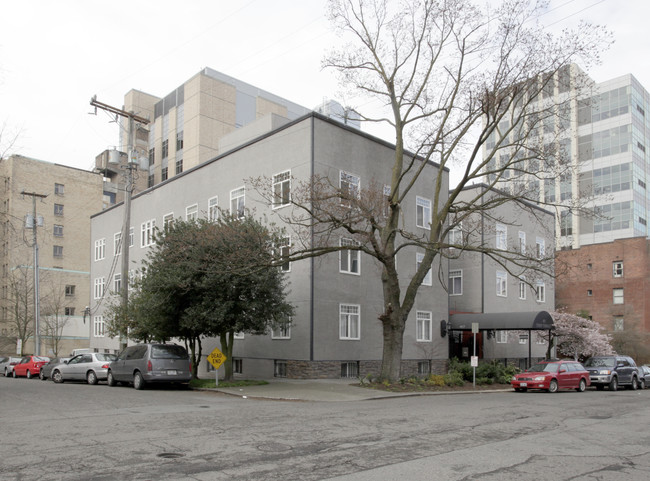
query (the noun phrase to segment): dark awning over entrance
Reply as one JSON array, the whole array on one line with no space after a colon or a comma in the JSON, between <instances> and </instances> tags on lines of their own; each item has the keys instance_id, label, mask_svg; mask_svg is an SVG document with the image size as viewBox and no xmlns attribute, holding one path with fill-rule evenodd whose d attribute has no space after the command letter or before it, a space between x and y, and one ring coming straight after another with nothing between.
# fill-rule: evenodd
<instances>
[{"instance_id":1,"label":"dark awning over entrance","mask_svg":"<svg viewBox=\"0 0 650 481\"><path fill-rule=\"evenodd\" d=\"M472 323L479 323L479 330L548 330L554 327L553 319L549 313L545 311L536 311L534 312L518 312L496 313L464 314L452 314L450 317L450 330L471 331L472 327Z\"/></svg>"}]
</instances>

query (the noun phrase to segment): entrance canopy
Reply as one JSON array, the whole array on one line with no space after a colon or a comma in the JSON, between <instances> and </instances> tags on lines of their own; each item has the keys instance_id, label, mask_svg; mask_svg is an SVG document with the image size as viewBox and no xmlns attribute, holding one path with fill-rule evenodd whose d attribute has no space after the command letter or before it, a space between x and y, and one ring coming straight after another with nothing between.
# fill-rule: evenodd
<instances>
[{"instance_id":1,"label":"entrance canopy","mask_svg":"<svg viewBox=\"0 0 650 481\"><path fill-rule=\"evenodd\" d=\"M549 330L554 328L553 320L550 314L546 311L535 311L533 312L517 312L495 313L463 314L454 314L450 315L450 330L455 331L472 331L472 323L479 323L479 331L490 330Z\"/></svg>"}]
</instances>

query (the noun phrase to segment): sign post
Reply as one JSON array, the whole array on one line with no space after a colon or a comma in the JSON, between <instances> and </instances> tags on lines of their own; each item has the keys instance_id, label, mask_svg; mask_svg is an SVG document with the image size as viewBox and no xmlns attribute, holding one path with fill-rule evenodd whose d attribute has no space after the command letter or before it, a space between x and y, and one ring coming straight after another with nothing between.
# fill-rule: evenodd
<instances>
[{"instance_id":1,"label":"sign post","mask_svg":"<svg viewBox=\"0 0 650 481\"><path fill-rule=\"evenodd\" d=\"M478 364L478 359L476 355L476 335L479 331L479 323L473 321L472 325L473 341L473 355L471 359L471 363L473 370L473 389L475 389L476 383L476 368Z\"/></svg>"},{"instance_id":2,"label":"sign post","mask_svg":"<svg viewBox=\"0 0 650 481\"><path fill-rule=\"evenodd\" d=\"M207 359L213 366L215 369L215 377L216 385L218 388L218 370L221 365L226 361L226 357L217 347L208 355Z\"/></svg>"}]
</instances>

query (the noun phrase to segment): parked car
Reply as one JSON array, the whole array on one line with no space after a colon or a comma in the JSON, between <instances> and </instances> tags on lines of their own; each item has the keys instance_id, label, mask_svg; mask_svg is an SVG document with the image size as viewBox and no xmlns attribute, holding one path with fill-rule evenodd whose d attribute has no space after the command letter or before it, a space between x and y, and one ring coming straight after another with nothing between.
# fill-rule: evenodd
<instances>
[{"instance_id":1,"label":"parked car","mask_svg":"<svg viewBox=\"0 0 650 481\"><path fill-rule=\"evenodd\" d=\"M53 367L51 375L53 381L57 383L62 383L65 381L85 381L89 384L93 385L97 384L99 380L106 380L108 367L110 362L116 359L115 354L99 353L85 353L73 357L66 362Z\"/></svg>"},{"instance_id":2,"label":"parked car","mask_svg":"<svg viewBox=\"0 0 650 481\"><path fill-rule=\"evenodd\" d=\"M574 389L579 392L583 392L590 384L589 372L578 362L569 360L547 360L535 364L525 371L514 376L511 383L515 391L520 392L524 392L530 389L541 390L545 390L551 393L555 393L560 389Z\"/></svg>"},{"instance_id":3,"label":"parked car","mask_svg":"<svg viewBox=\"0 0 650 481\"><path fill-rule=\"evenodd\" d=\"M6 377L12 376L14 365L21 361L21 357L5 357L3 361L0 361L0 372Z\"/></svg>"},{"instance_id":4,"label":"parked car","mask_svg":"<svg viewBox=\"0 0 650 481\"><path fill-rule=\"evenodd\" d=\"M66 362L71 358L65 357L56 357L51 359L48 363L43 366L42 367L39 373L39 377L41 380L45 380L51 377L51 373L53 368L58 365Z\"/></svg>"},{"instance_id":5,"label":"parked car","mask_svg":"<svg viewBox=\"0 0 650 481\"><path fill-rule=\"evenodd\" d=\"M124 349L118 356L116 360L110 363L107 375L107 382L109 386L114 386L117 382L132 383L135 389L143 389L147 383L177 383L188 384L191 379L191 371L189 355L184 347L174 344L147 343L130 346Z\"/></svg>"},{"instance_id":6,"label":"parked car","mask_svg":"<svg viewBox=\"0 0 650 481\"><path fill-rule=\"evenodd\" d=\"M605 356L595 356L588 359L585 363L585 368L589 371L591 384L596 386L597 390L603 390L606 385L610 391L616 391L619 386L625 386L631 389L637 389L639 381L638 370L635 361L628 356L616 355L609 355Z\"/></svg>"},{"instance_id":7,"label":"parked car","mask_svg":"<svg viewBox=\"0 0 650 481\"><path fill-rule=\"evenodd\" d=\"M50 359L49 357L28 355L23 357L20 362L14 365L13 374L12 372L14 378L21 377L26 377L29 379L35 376L38 376L42 366L48 363Z\"/></svg>"},{"instance_id":8,"label":"parked car","mask_svg":"<svg viewBox=\"0 0 650 481\"><path fill-rule=\"evenodd\" d=\"M638 366L639 382L639 389L642 389L650 387L650 367L646 365Z\"/></svg>"}]
</instances>

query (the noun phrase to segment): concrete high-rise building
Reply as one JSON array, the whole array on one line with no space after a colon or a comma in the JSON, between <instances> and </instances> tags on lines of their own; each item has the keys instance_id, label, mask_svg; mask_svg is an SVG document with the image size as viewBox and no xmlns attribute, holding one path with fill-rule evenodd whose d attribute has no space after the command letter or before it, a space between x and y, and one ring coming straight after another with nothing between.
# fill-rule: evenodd
<instances>
[{"instance_id":1,"label":"concrete high-rise building","mask_svg":"<svg viewBox=\"0 0 650 481\"><path fill-rule=\"evenodd\" d=\"M2 267L0 306L0 351L14 354L18 348L25 353L35 353L34 336L34 229L36 229L38 252L41 355L68 355L74 347L89 347L90 321L83 315L90 298L90 215L102 210L102 176L91 172L16 155L0 160L0 201L2 228L0 263ZM17 346L16 341L25 337L25 345ZM96 249L106 249L99 244ZM28 333L21 336L21 329Z\"/></svg>"}]
</instances>

